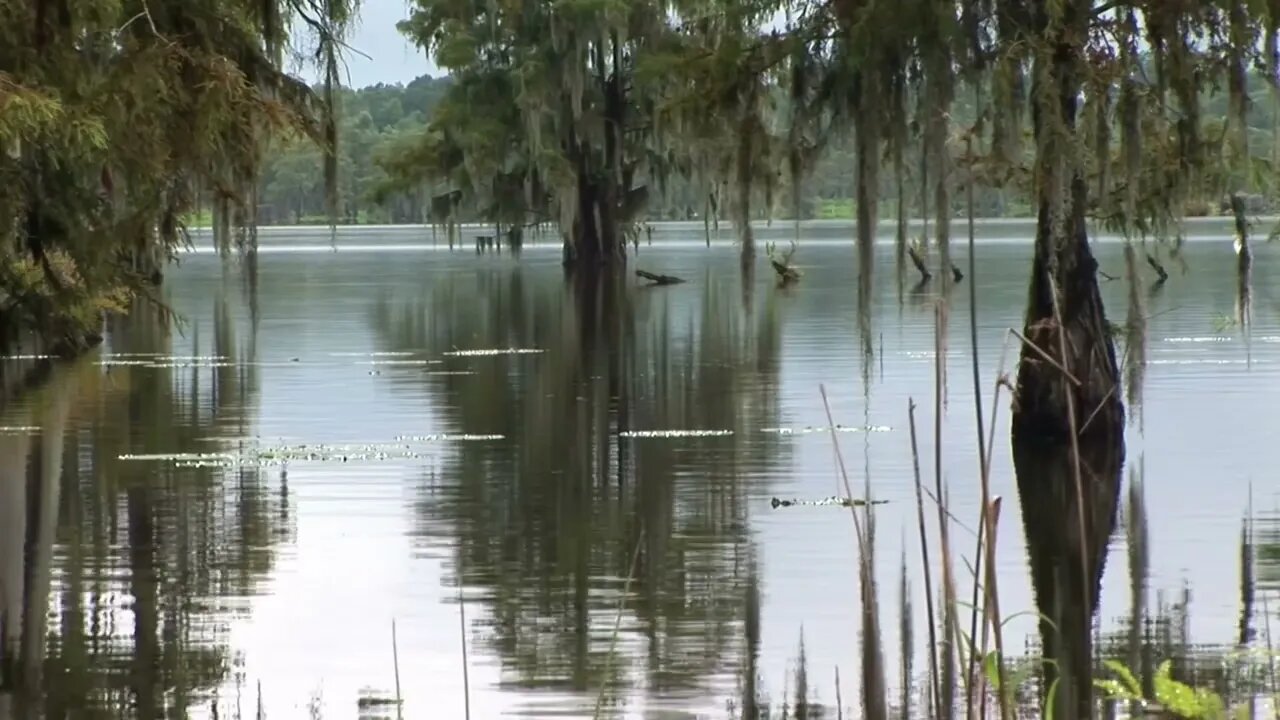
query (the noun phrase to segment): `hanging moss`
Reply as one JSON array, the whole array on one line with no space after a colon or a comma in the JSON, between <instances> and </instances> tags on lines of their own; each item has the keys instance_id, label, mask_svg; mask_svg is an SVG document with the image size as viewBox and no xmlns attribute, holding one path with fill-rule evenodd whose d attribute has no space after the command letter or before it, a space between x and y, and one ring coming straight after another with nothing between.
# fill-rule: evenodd
<instances>
[{"instance_id":1,"label":"hanging moss","mask_svg":"<svg viewBox=\"0 0 1280 720\"><path fill-rule=\"evenodd\" d=\"M6 192L0 220L0 292L6 299L0 313L23 318L27 329L63 339L94 332L104 310L118 311L159 277L164 262L184 239L180 217L196 208L203 190L213 193L219 248L228 248L234 224L253 225L256 210L253 190L267 137L292 130L323 140L318 129L324 104L304 83L282 72L286 27L295 21L333 35L350 20L349 7L337 0L255 0L227 4L208 0L150 0L146 3L87 0L77 3L0 0L0 149L0 185L25 192ZM22 269L28 261L47 264L55 271L35 286ZM252 229L237 234L252 245Z\"/></svg>"}]
</instances>

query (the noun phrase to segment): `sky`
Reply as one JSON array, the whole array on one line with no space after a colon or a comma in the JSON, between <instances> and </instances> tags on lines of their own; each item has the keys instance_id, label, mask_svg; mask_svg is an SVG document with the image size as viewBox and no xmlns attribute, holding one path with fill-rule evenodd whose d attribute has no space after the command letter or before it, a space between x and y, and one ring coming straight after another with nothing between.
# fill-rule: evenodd
<instances>
[{"instance_id":1,"label":"sky","mask_svg":"<svg viewBox=\"0 0 1280 720\"><path fill-rule=\"evenodd\" d=\"M347 44L359 52L347 51L346 56L348 78L344 77L343 84L358 88L378 83L406 83L423 74L440 74L424 53L407 41L396 29L396 23L408 16L407 0L362 0L359 24L351 34Z\"/></svg>"}]
</instances>

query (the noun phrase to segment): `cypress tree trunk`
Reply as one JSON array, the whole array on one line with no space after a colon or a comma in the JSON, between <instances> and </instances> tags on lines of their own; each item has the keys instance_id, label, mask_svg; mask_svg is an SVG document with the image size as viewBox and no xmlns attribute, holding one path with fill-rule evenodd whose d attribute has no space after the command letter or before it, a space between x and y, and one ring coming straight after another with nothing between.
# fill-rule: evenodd
<instances>
[{"instance_id":1,"label":"cypress tree trunk","mask_svg":"<svg viewBox=\"0 0 1280 720\"><path fill-rule=\"evenodd\" d=\"M1037 9L1037 26L1046 44L1036 58L1033 121L1037 145L1038 215L1034 257L1024 329L1028 340L1061 364L1069 376L1030 347L1022 347L1012 425L1014 459L1035 593L1040 612L1046 689L1057 679L1057 717L1092 717L1091 632L1108 540L1115 524L1123 458L1124 417L1116 358L1096 279L1097 264L1090 250L1086 229L1087 186L1072 143L1077 124L1077 99L1082 83L1080 61L1091 6L1085 0L1065 0L1059 17L1051 18L1047 5Z\"/></svg>"},{"instance_id":2,"label":"cypress tree trunk","mask_svg":"<svg viewBox=\"0 0 1280 720\"><path fill-rule=\"evenodd\" d=\"M599 84L604 97L604 146L602 158L583 142L571 122L568 129L567 146L576 169L577 181L577 204L572 228L568 233L564 264L568 270L595 273L603 266L625 264L625 249L620 229L621 207L626 195L623 185L623 171L625 107L625 90L619 70L621 63L621 46L615 32L610 38L613 71L606 75L604 69L600 71ZM597 67L604 68L606 55L604 40L594 47Z\"/></svg>"}]
</instances>

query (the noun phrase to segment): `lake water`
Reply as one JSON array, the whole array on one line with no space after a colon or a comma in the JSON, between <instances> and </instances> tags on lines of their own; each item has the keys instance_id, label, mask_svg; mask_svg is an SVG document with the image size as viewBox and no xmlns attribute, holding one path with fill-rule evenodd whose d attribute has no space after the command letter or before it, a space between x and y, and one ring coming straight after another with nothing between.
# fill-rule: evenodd
<instances>
[{"instance_id":1,"label":"lake water","mask_svg":"<svg viewBox=\"0 0 1280 720\"><path fill-rule=\"evenodd\" d=\"M260 702L268 717L356 717L359 697L395 695L397 665L405 718L463 717L468 695L471 717L591 717L606 683L610 713L643 718L728 717L757 633L758 686L776 703L788 692L802 632L813 700L834 703L837 667L845 707L857 705L858 633L857 545L848 510L833 506L772 507L772 498L814 500L841 495L828 431L820 386L825 386L855 493L867 478L877 499L878 563L885 659L893 686L899 660L897 589L904 558L914 595L916 651L923 649L925 621L907 409L915 398L923 467L933 482L934 294L897 291L890 246L879 246L869 365L861 352L853 242L814 230L794 259L806 275L793 289L778 289L765 263L744 288L735 248L725 242L705 249L694 226L662 230L630 266L688 279L665 288L626 287L584 306L569 292L553 245L530 245L521 257L446 250L422 237L346 229L335 253L311 231L264 233L255 281L209 252L189 253L167 276L164 298L183 321L179 332L152 311L115 323L103 348L0 408L0 610L9 610L5 638L46 637L12 661L40 668L43 691L34 706L0 690L0 718L123 716L90 708L124 707L128 717L254 717ZM1142 408L1129 408L1128 463L1144 469L1153 591L1192 591L1191 630L1197 642L1230 645L1240 622L1240 524L1251 507L1257 519L1259 586L1272 589L1277 577L1276 468L1280 466L1280 257L1272 246L1257 244L1250 332L1236 324L1235 259L1229 239L1207 235L1189 242L1163 289L1143 292L1149 332ZM952 292L942 457L960 556L972 557L979 495L966 283ZM986 414L1008 327L1021 327L1031 247L1013 226L984 234L976 261L982 384ZM1006 498L997 548L1004 615L1033 609L1010 453L1007 394L999 405L991 491ZM1122 530L1112 543L1103 592L1102 630L1119 628L1130 601ZM1095 249L1105 272L1122 278L1102 285L1110 317L1122 324L1128 296L1120 244L1102 241ZM1010 621L1008 645L1023 649L1036 628L1026 617Z\"/></svg>"}]
</instances>

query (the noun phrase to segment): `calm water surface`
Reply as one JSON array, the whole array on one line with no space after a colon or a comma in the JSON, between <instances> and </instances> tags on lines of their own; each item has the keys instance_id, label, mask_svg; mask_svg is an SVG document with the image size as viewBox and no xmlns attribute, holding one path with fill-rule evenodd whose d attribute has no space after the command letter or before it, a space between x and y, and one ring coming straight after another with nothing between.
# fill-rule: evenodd
<instances>
[{"instance_id":1,"label":"calm water surface","mask_svg":"<svg viewBox=\"0 0 1280 720\"><path fill-rule=\"evenodd\" d=\"M584 307L565 286L555 250L533 247L522 258L380 245L375 236L337 251L267 239L253 282L209 253L190 254L168 276L166 299L185 322L176 330L150 311L114 325L105 347L2 409L0 437L0 609L8 610L5 638L48 637L15 661L41 668L44 697L34 708L0 692L0 718L119 716L85 709L121 707L134 717L252 717L260 701L269 717L306 717L313 702L329 717L355 717L359 696L394 694L396 655L406 718L463 717L465 637L471 716L591 717L603 683L615 689L605 706L623 717L727 717L753 654L762 692L781 701L802 635L816 701L833 702L836 667L847 707L858 701L857 554L849 511L827 505L772 509L771 498L819 500L838 493L830 434L799 431L827 423L818 386L825 385L840 432L841 449L857 487L867 477L881 505L877 557L887 666L898 667L897 586L903 558L913 589L917 647L925 623L906 410L916 399L924 468L933 469L934 295L897 292L889 248L882 247L871 328L875 358L864 361L858 325L852 243L808 243L796 255L805 279L783 292L763 270L745 286L733 247L661 242L640 249L633 266L689 279L676 287L605 292ZM1260 583L1275 583L1276 466L1280 466L1280 294L1280 260L1271 246L1258 246L1251 332L1236 327L1234 261L1228 240L1189 243L1186 268L1157 293L1142 292L1150 320L1143 403L1131 411L1128 463L1145 471L1153 590L1193 589L1192 631L1199 642L1230 644L1239 621L1239 528L1251 505L1260 519ZM967 285L953 295L941 455L964 557L972 556L978 472L967 322ZM979 246L980 352L986 413L1007 327L1020 327L1029 263L1028 243L993 239ZM992 491L1007 498L999 539L1001 606L1007 616L1033 607L1007 436L1008 398L1000 401ZM1103 629L1118 627L1130 601L1122 531L1113 542L1104 585ZM1122 279L1103 286L1112 320L1123 323L1128 287ZM1124 276L1120 245L1097 247L1104 271ZM1010 622L1010 645L1021 647L1034 628L1026 618ZM661 436L669 430L718 432L698 437ZM528 353L467 354L484 349L529 349Z\"/></svg>"}]
</instances>

